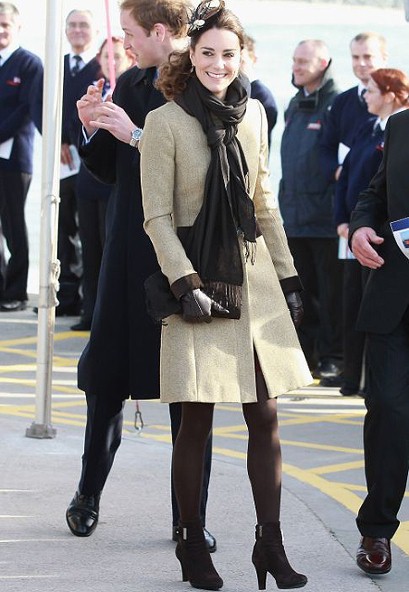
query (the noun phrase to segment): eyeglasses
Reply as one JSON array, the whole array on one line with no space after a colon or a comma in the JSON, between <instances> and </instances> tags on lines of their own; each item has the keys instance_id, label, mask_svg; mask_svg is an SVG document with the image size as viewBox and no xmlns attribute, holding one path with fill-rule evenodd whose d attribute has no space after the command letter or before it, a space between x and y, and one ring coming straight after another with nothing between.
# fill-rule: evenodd
<instances>
[{"instance_id":1,"label":"eyeglasses","mask_svg":"<svg viewBox=\"0 0 409 592\"><path fill-rule=\"evenodd\" d=\"M204 0L195 9L189 22L189 27L187 33L188 36L190 36L201 29L205 24L207 20L214 16L224 8L225 4L224 0Z\"/></svg>"}]
</instances>

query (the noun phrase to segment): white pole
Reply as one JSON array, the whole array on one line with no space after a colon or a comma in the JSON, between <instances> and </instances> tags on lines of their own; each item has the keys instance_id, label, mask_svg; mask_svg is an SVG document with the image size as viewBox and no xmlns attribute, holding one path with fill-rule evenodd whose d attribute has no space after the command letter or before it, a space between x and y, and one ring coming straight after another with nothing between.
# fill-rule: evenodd
<instances>
[{"instance_id":1,"label":"white pole","mask_svg":"<svg viewBox=\"0 0 409 592\"><path fill-rule=\"evenodd\" d=\"M62 1L47 0L46 35L44 71L42 146L42 188L41 207L40 266L39 273L40 277L38 314L36 392L36 410L35 421L26 431L26 436L34 438L54 438L57 431L51 427L51 399L53 344L55 321L55 307L58 302L56 296L58 289L59 263L56 257L57 251L60 152L61 148L61 121L63 76L62 43L63 22L62 17Z\"/></svg>"}]
</instances>

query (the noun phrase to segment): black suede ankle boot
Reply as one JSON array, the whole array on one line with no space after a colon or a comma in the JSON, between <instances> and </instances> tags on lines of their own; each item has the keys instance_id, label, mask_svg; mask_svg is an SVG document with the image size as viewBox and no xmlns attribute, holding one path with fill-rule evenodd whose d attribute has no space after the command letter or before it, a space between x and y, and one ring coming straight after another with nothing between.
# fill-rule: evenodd
<instances>
[{"instance_id":1,"label":"black suede ankle boot","mask_svg":"<svg viewBox=\"0 0 409 592\"><path fill-rule=\"evenodd\" d=\"M282 535L279 522L275 523L267 523L263 525L256 525L256 542L253 550L252 561L256 570L258 580L259 590L266 590L266 576L268 571L274 577L278 588L283 589L297 588L305 586L307 582L307 577L294 571L287 559L282 541Z\"/></svg>"},{"instance_id":2,"label":"black suede ankle boot","mask_svg":"<svg viewBox=\"0 0 409 592\"><path fill-rule=\"evenodd\" d=\"M176 556L181 563L183 581L189 581L192 587L207 590L219 590L223 585L223 581L218 574L213 565L206 543L201 522L199 521L188 523L180 522L178 533L178 542L176 548Z\"/></svg>"}]
</instances>

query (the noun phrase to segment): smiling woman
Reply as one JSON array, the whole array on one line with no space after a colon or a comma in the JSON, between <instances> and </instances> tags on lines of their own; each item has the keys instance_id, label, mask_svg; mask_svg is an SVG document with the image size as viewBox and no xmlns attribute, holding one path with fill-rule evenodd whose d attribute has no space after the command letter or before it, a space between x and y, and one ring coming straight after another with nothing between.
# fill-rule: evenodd
<instances>
[{"instance_id":1,"label":"smiling woman","mask_svg":"<svg viewBox=\"0 0 409 592\"><path fill-rule=\"evenodd\" d=\"M182 403L182 421L173 452L173 477L181 518L176 554L181 564L183 577L197 588L217 590L224 585L205 548L199 516L199 496L204 446L212 425L214 405L221 402L240 402L249 432L248 469L257 516L256 539L252 557L260 589L264 589L267 571L273 576L280 588L303 587L308 579L293 569L287 559L282 542L280 525L281 457L278 433L276 396L298 386L309 384L311 380L294 328L302 316L299 293L300 286L268 179L268 150L266 114L259 102L248 98L247 86L239 74L241 50L244 46L244 30L236 15L226 8L221 0L209 0L200 4L191 19L190 48L175 54L160 69L157 86L170 102L148 114L140 142L142 191L146 231L154 246L161 269L175 298L180 301L181 313L168 316L162 330L161 359L161 401Z\"/></svg>"}]
</instances>

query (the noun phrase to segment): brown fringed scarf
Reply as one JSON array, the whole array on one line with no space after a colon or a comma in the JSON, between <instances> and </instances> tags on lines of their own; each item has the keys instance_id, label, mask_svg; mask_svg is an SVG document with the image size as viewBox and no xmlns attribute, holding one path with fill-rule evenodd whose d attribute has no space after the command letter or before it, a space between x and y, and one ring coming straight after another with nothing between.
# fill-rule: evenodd
<instances>
[{"instance_id":1,"label":"brown fringed scarf","mask_svg":"<svg viewBox=\"0 0 409 592\"><path fill-rule=\"evenodd\" d=\"M229 87L225 102L221 101L202 85L194 75L183 94L174 101L199 121L207 137L207 141L211 151L211 159L205 182L203 205L192 227L188 229L179 229L179 234L186 251L203 283L206 294L230 312L216 315L232 318L240 318L241 299L241 289L243 282L243 270L240 249L239 236L242 235L246 249L246 259L250 256L253 263L255 254L256 226L253 203L249 196L247 163L240 143L237 137L237 127L245 115L248 96L246 91L237 77Z\"/></svg>"}]
</instances>

